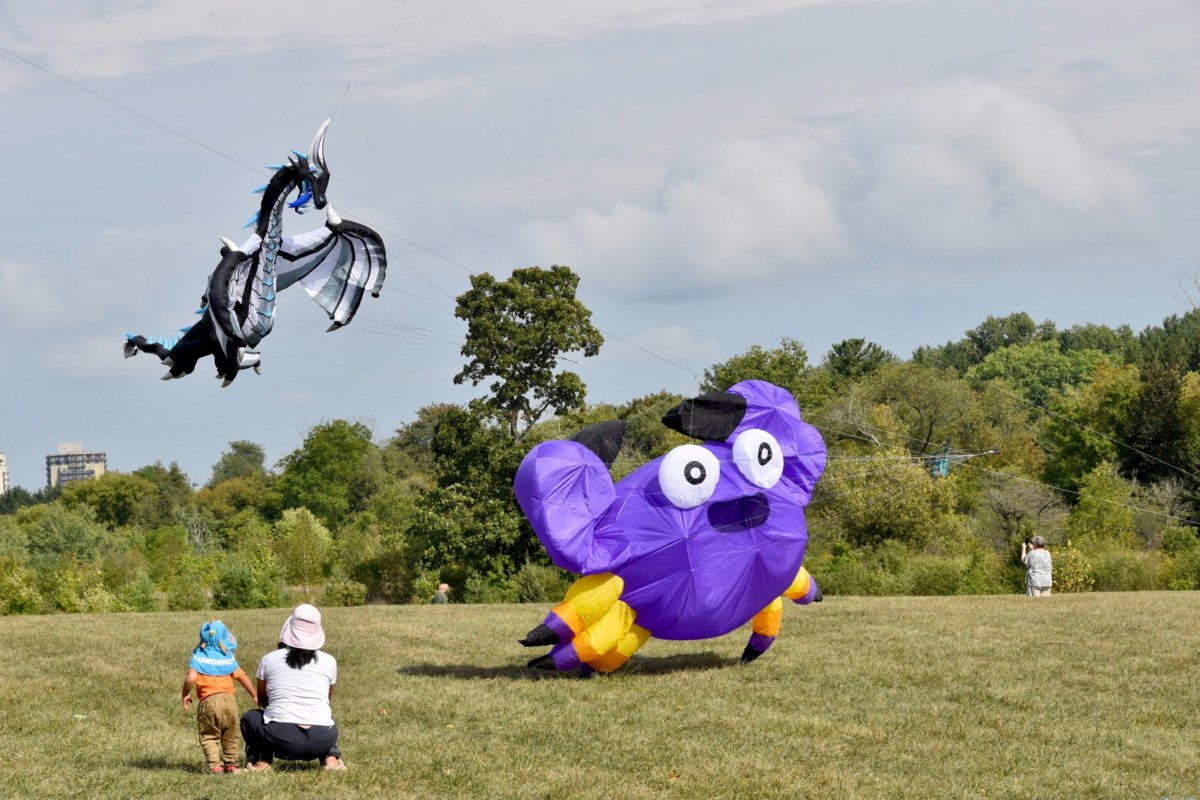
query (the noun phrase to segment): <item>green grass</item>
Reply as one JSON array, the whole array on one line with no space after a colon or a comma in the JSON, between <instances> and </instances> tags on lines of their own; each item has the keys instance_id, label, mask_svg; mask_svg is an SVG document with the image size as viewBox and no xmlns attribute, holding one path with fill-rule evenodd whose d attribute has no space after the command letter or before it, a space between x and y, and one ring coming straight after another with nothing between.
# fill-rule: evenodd
<instances>
[{"instance_id":1,"label":"green grass","mask_svg":"<svg viewBox=\"0 0 1200 800\"><path fill-rule=\"evenodd\" d=\"M1072 798L1182 799L1200 796L1200 694L1195 649L1200 613L1196 592L1057 596L1036 602L1023 597L831 598L816 607L786 609L783 633L770 652L750 666L737 663L747 633L699 642L652 641L620 672L587 680L526 672L522 665L532 654L514 641L543 616L543 606L382 606L326 610L327 650L339 658L340 682L333 703L348 771L336 774L280 761L272 774L205 775L193 715L179 708L179 689L202 613L0 617L0 797L11 798L448 798ZM287 611L231 611L222 616L239 637L241 662L249 672L272 645Z\"/></svg>"}]
</instances>

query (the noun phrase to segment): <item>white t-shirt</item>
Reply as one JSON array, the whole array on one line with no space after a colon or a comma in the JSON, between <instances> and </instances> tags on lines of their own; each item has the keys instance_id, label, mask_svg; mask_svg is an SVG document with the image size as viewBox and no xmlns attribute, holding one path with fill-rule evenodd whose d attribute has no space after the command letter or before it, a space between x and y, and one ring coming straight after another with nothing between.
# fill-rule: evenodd
<instances>
[{"instance_id":1,"label":"white t-shirt","mask_svg":"<svg viewBox=\"0 0 1200 800\"><path fill-rule=\"evenodd\" d=\"M330 726L334 724L329 703L329 689L337 682L337 663L334 657L322 651L317 651L315 660L296 670L286 664L288 649L277 649L264 656L259 662L256 677L267 681L268 705L263 712L265 723L286 722L307 725Z\"/></svg>"}]
</instances>

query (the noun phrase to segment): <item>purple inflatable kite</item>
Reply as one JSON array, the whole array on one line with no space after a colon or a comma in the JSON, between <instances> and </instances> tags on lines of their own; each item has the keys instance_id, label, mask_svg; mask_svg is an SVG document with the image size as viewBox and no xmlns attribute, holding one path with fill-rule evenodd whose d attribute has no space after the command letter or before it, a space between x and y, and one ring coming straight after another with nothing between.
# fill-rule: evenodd
<instances>
[{"instance_id":1,"label":"purple inflatable kite","mask_svg":"<svg viewBox=\"0 0 1200 800\"><path fill-rule=\"evenodd\" d=\"M802 566L807 540L804 509L825 466L826 450L818 431L802 421L795 399L785 390L764 381L744 381L725 391L686 400L663 417L664 425L705 442L683 445L640 467L614 486L608 470L620 447L625 423L607 422L585 428L573 439L541 442L525 457L517 472L514 489L522 509L556 565L582 575L544 621L520 641L527 646L553 645L550 652L530 662L532 668L609 672L622 664L650 637L689 640L721 636L751 621L753 633L741 659L749 662L767 650L779 633L784 596L802 605L822 599L815 582Z\"/></svg>"}]
</instances>

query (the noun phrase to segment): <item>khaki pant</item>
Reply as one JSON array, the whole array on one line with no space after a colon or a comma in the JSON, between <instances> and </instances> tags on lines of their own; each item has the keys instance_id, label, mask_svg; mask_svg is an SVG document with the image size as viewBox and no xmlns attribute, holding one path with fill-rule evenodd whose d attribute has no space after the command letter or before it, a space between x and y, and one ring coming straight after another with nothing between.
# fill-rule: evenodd
<instances>
[{"instance_id":1,"label":"khaki pant","mask_svg":"<svg viewBox=\"0 0 1200 800\"><path fill-rule=\"evenodd\" d=\"M1039 587L1027 586L1027 595L1031 597L1042 597L1051 595L1051 587Z\"/></svg>"},{"instance_id":2,"label":"khaki pant","mask_svg":"<svg viewBox=\"0 0 1200 800\"><path fill-rule=\"evenodd\" d=\"M207 697L199 703L197 715L200 742L209 767L238 764L239 724L239 714L234 695L224 692L220 692Z\"/></svg>"}]
</instances>

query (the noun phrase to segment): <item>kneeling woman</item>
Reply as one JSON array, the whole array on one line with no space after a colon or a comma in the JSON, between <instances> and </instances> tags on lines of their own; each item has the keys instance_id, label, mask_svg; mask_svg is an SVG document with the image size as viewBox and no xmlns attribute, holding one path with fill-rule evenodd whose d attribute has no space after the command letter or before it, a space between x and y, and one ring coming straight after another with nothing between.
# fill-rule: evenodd
<instances>
[{"instance_id":1,"label":"kneeling woman","mask_svg":"<svg viewBox=\"0 0 1200 800\"><path fill-rule=\"evenodd\" d=\"M278 648L261 658L257 670L257 700L262 709L251 709L241 717L241 730L246 747L247 767L252 770L263 771L270 769L274 757L290 760L320 760L326 769L346 769L337 746L338 731L331 714L330 699L337 680L337 664L335 658L320 650L325 641L320 612L313 605L303 604L297 607L285 623L280 634Z\"/></svg>"}]
</instances>

